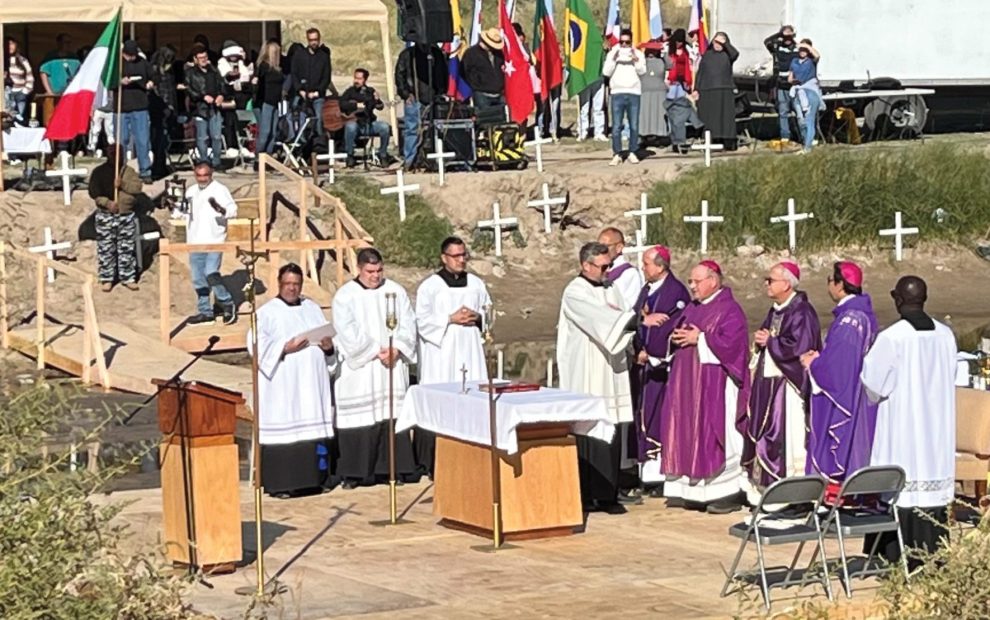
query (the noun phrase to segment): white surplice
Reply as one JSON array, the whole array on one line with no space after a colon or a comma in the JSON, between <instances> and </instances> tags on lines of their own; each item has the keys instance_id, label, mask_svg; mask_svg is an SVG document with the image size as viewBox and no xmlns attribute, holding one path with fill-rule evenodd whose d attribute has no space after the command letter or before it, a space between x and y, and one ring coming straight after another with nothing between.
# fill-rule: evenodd
<instances>
[{"instance_id":1,"label":"white surplice","mask_svg":"<svg viewBox=\"0 0 990 620\"><path fill-rule=\"evenodd\" d=\"M644 278L639 268L635 265L631 265L631 267L624 270L612 283L612 287L616 289L620 296L621 303L620 307L625 310L631 310L634 306L644 285ZM620 254L613 260L611 268L613 270L629 262L624 255Z\"/></svg>"},{"instance_id":2,"label":"white surplice","mask_svg":"<svg viewBox=\"0 0 990 620\"><path fill-rule=\"evenodd\" d=\"M693 502L708 503L731 496L742 490L748 494L750 486L741 466L743 439L735 424L735 413L737 409L739 389L732 379L727 379L723 396L725 404L725 465L716 477L709 479L693 479L683 476L676 478L668 478L664 487L664 496L670 498L680 498ZM717 356L707 344L704 332L701 332L696 346L700 364L722 365ZM720 294L721 290L701 302L707 305Z\"/></svg>"},{"instance_id":3,"label":"white surplice","mask_svg":"<svg viewBox=\"0 0 990 620\"><path fill-rule=\"evenodd\" d=\"M320 306L311 300L303 298L299 305L288 305L278 297L261 306L257 312L258 330L259 400L260 412L254 412L258 416L260 444L274 445L316 440L333 436L333 414L330 377L333 360L315 343L298 352L282 355L283 350L287 342L307 330L326 324L327 320ZM248 330L247 339L248 352L253 353L253 336Z\"/></svg>"},{"instance_id":4,"label":"white surplice","mask_svg":"<svg viewBox=\"0 0 990 620\"><path fill-rule=\"evenodd\" d=\"M451 323L449 317L459 309L465 307L483 316L485 306L492 303L483 280L472 274L466 274L466 287L450 287L440 275L433 274L419 286L416 296L416 314L419 343L418 374L420 384L461 382L464 377L461 368L467 369L466 380L488 380L481 330L475 325L464 326Z\"/></svg>"},{"instance_id":5,"label":"white surplice","mask_svg":"<svg viewBox=\"0 0 990 620\"><path fill-rule=\"evenodd\" d=\"M365 289L356 279L345 284L336 292L332 304L333 325L336 331L334 342L339 362L334 384L336 401L336 427L341 429L371 426L388 418L389 388L389 369L378 360L378 353L389 345L389 332L385 324L387 311L385 294L395 293L398 323L394 335L394 346L401 354L394 368L394 398L395 416L400 411L403 397L409 383L408 364L415 362L416 332L415 315L405 290L398 284L386 279L377 289Z\"/></svg>"},{"instance_id":6,"label":"white surplice","mask_svg":"<svg viewBox=\"0 0 990 620\"><path fill-rule=\"evenodd\" d=\"M558 325L556 355L561 389L604 397L613 423L632 422L632 409L626 349L634 333L625 329L634 316L634 312L620 309L623 303L617 290L613 287L596 286L579 275L563 291Z\"/></svg>"},{"instance_id":7,"label":"white surplice","mask_svg":"<svg viewBox=\"0 0 990 620\"><path fill-rule=\"evenodd\" d=\"M876 430L870 460L870 465L899 465L907 474L906 485L897 502L897 506L929 508L945 506L952 501L954 494L956 434L955 378L957 346L952 330L935 320L935 330L918 331L907 321L902 319L881 332L865 358L861 378L872 401L879 402Z\"/></svg>"}]
</instances>

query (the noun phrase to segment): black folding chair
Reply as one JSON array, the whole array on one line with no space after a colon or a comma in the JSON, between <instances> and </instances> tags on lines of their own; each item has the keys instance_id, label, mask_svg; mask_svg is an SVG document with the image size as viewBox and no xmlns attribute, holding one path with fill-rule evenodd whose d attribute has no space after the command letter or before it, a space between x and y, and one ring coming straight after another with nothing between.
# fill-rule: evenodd
<instances>
[{"instance_id":1,"label":"black folding chair","mask_svg":"<svg viewBox=\"0 0 990 620\"><path fill-rule=\"evenodd\" d=\"M898 569L896 565L884 566L872 566L881 536L884 532L895 532L901 552L901 565L906 577L909 573L896 505L896 501L905 484L906 475L903 469L897 466L874 466L859 469L848 477L839 490L836 502L823 521L823 530L826 536L838 538L841 566L840 578L848 599L852 597L851 577L865 578ZM850 538L864 538L871 534L875 535L874 541L861 569L851 574L844 546L846 540ZM879 511L860 510L842 507L844 500L851 505L859 502L861 497L868 495L879 495L883 502L878 504Z\"/></svg>"},{"instance_id":2,"label":"black folding chair","mask_svg":"<svg viewBox=\"0 0 990 620\"><path fill-rule=\"evenodd\" d=\"M818 508L821 503L826 487L826 481L817 475L781 479L766 489L750 516L748 523L744 521L731 526L728 532L732 536L742 540L721 592L722 597L728 596L732 582L740 581L741 585L732 591L737 591L758 578L765 606L769 612L771 605L770 589L776 587L784 588L797 584L803 587L813 564L819 553L822 557L821 583L830 601L832 596L823 541L823 531L818 515ZM763 546L768 545L790 544L799 543L791 563L786 567L766 567ZM811 504L811 509L804 523L792 524L785 523L792 515L770 512L765 507L773 504L787 504L792 505ZM736 572L748 542L755 542L757 554L757 570ZM806 568L800 571L802 577L798 580L794 575L796 566L806 543L810 541L817 542L816 550ZM782 579L770 581L771 573L784 573Z\"/></svg>"}]
</instances>

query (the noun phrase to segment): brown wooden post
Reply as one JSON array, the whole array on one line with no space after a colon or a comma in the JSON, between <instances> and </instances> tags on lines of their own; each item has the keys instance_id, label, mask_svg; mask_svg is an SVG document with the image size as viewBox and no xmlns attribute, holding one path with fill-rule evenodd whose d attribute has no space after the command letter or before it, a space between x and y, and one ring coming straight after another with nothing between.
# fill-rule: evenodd
<instances>
[{"instance_id":1,"label":"brown wooden post","mask_svg":"<svg viewBox=\"0 0 990 620\"><path fill-rule=\"evenodd\" d=\"M299 220L299 224L298 241L307 241L308 197L308 190L306 178L300 177L299 185L300 191ZM308 253L304 250L300 250L299 255L299 265L304 275L308 273L307 264L308 266Z\"/></svg>"},{"instance_id":2,"label":"brown wooden post","mask_svg":"<svg viewBox=\"0 0 990 620\"><path fill-rule=\"evenodd\" d=\"M170 265L169 242L167 239L161 239L159 243L159 284L160 306L160 338L163 343L170 344L171 334L170 315Z\"/></svg>"},{"instance_id":3,"label":"brown wooden post","mask_svg":"<svg viewBox=\"0 0 990 620\"><path fill-rule=\"evenodd\" d=\"M335 239L338 243L335 251L336 257L336 274L338 287L343 285L345 276L344 271L344 258L346 251L342 243L346 241L344 235L342 223L335 209L335 215L334 219L335 229Z\"/></svg>"},{"instance_id":4,"label":"brown wooden post","mask_svg":"<svg viewBox=\"0 0 990 620\"><path fill-rule=\"evenodd\" d=\"M104 355L103 346L93 296L93 283L91 279L89 284L83 288L84 304L87 318L91 328L89 335L95 355L97 369L101 384L108 391L111 387L111 383Z\"/></svg>"},{"instance_id":5,"label":"brown wooden post","mask_svg":"<svg viewBox=\"0 0 990 620\"><path fill-rule=\"evenodd\" d=\"M36 366L39 371L44 369L45 365L45 290L47 278L46 264L44 255L36 258L36 294L37 364Z\"/></svg>"},{"instance_id":6,"label":"brown wooden post","mask_svg":"<svg viewBox=\"0 0 990 620\"><path fill-rule=\"evenodd\" d=\"M84 303L83 314L83 351L81 360L82 366L81 378L85 385L91 385L91 370L92 346L91 333L92 327L89 314L88 304ZM92 276L87 276L81 285L81 291L83 299L86 300L87 289L92 286Z\"/></svg>"},{"instance_id":7,"label":"brown wooden post","mask_svg":"<svg viewBox=\"0 0 990 620\"><path fill-rule=\"evenodd\" d=\"M7 291L6 249L6 244L0 240L0 343L5 350L10 347L9 338L9 325L8 320L9 312L8 308Z\"/></svg>"},{"instance_id":8,"label":"brown wooden post","mask_svg":"<svg viewBox=\"0 0 990 620\"><path fill-rule=\"evenodd\" d=\"M262 241L268 241L267 225L268 221L266 210L268 197L266 180L267 174L267 167L269 156L266 152L259 155L259 183L258 210L260 226L260 237Z\"/></svg>"},{"instance_id":9,"label":"brown wooden post","mask_svg":"<svg viewBox=\"0 0 990 620\"><path fill-rule=\"evenodd\" d=\"M269 250L269 259L268 291L275 297L278 293L278 273L280 266L280 255L279 250Z\"/></svg>"}]
</instances>

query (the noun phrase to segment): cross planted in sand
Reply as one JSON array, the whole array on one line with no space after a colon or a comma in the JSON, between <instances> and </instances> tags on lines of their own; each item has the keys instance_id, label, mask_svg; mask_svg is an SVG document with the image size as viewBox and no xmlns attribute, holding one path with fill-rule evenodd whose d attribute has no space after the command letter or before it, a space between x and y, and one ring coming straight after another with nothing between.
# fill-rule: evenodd
<instances>
[{"instance_id":1,"label":"cross planted in sand","mask_svg":"<svg viewBox=\"0 0 990 620\"><path fill-rule=\"evenodd\" d=\"M564 205L568 202L566 197L550 197L548 184L545 181L542 185L542 199L536 200L531 200L527 202L527 206L534 208L541 208L543 212L545 234L551 234L551 208L556 205Z\"/></svg>"},{"instance_id":2,"label":"cross planted in sand","mask_svg":"<svg viewBox=\"0 0 990 620\"><path fill-rule=\"evenodd\" d=\"M317 154L315 159L319 162L328 162L327 177L326 177L328 184L335 184L335 165L338 160L344 160L348 157L346 153L336 153L335 148L334 141L330 140L328 143L328 153L324 154Z\"/></svg>"},{"instance_id":3,"label":"cross planted in sand","mask_svg":"<svg viewBox=\"0 0 990 620\"><path fill-rule=\"evenodd\" d=\"M88 169L84 168L71 168L72 163L69 153L65 151L61 151L59 155L60 157L61 168L56 170L49 170L45 172L45 176L50 178L61 177L62 181L63 201L65 206L71 205L72 177L82 177L88 175Z\"/></svg>"},{"instance_id":4,"label":"cross planted in sand","mask_svg":"<svg viewBox=\"0 0 990 620\"><path fill-rule=\"evenodd\" d=\"M634 266L638 268L643 263L643 254L654 246L645 243L644 235L641 230L636 230L635 233L636 241L636 245L632 247L625 247L623 250L623 254L637 254L638 258Z\"/></svg>"},{"instance_id":5,"label":"cross planted in sand","mask_svg":"<svg viewBox=\"0 0 990 620\"><path fill-rule=\"evenodd\" d=\"M919 234L919 228L915 227L904 228L902 225L902 212L898 211L895 214L895 227L891 229L884 229L879 231L879 236L893 236L895 239L895 261L901 261L903 253L903 236L908 235Z\"/></svg>"},{"instance_id":6,"label":"cross planted in sand","mask_svg":"<svg viewBox=\"0 0 990 620\"><path fill-rule=\"evenodd\" d=\"M707 254L708 244L708 225L711 223L719 223L724 222L724 216L710 216L708 210L709 204L707 200L702 200L701 207L701 212L700 216L684 216L683 221L687 223L701 223L701 242L700 251L702 255Z\"/></svg>"},{"instance_id":7,"label":"cross planted in sand","mask_svg":"<svg viewBox=\"0 0 990 620\"><path fill-rule=\"evenodd\" d=\"M396 173L397 182L396 186L380 189L380 195L398 194L398 200L400 216L400 221L405 221L406 217L406 193L412 193L420 191L420 186L417 184L404 185L403 170L398 170Z\"/></svg>"},{"instance_id":8,"label":"cross planted in sand","mask_svg":"<svg viewBox=\"0 0 990 620\"><path fill-rule=\"evenodd\" d=\"M518 227L518 218L512 217L502 218L500 214L500 206L497 201L493 203L493 218L489 220L484 220L477 223L478 228L493 228L495 237L495 256L500 257L502 254L502 248L501 237L503 228Z\"/></svg>"},{"instance_id":9,"label":"cross planted in sand","mask_svg":"<svg viewBox=\"0 0 990 620\"><path fill-rule=\"evenodd\" d=\"M435 136L434 152L427 155L427 159L436 160L438 168L439 183L440 187L445 185L445 161L456 156L456 152L443 152L443 142L439 136Z\"/></svg>"},{"instance_id":10,"label":"cross planted in sand","mask_svg":"<svg viewBox=\"0 0 990 620\"><path fill-rule=\"evenodd\" d=\"M705 154L705 167L711 167L711 155L712 151L720 151L725 148L719 144L712 144L711 139L711 132L707 129L705 132L705 142L702 144L694 144L691 146L691 150L702 150Z\"/></svg>"},{"instance_id":11,"label":"cross planted in sand","mask_svg":"<svg viewBox=\"0 0 990 620\"><path fill-rule=\"evenodd\" d=\"M542 173L544 169L543 164L542 145L552 143L552 139L542 137L542 129L536 126L535 131L534 139L524 143L524 148L535 147L537 166L538 172Z\"/></svg>"},{"instance_id":12,"label":"cross planted in sand","mask_svg":"<svg viewBox=\"0 0 990 620\"><path fill-rule=\"evenodd\" d=\"M648 197L645 192L641 194L639 210L633 210L624 212L624 217L632 218L639 217L640 221L639 232L641 232L644 240L647 238L647 215L660 214L663 212L662 207L648 208Z\"/></svg>"},{"instance_id":13,"label":"cross planted in sand","mask_svg":"<svg viewBox=\"0 0 990 620\"><path fill-rule=\"evenodd\" d=\"M773 216L769 219L771 224L786 222L788 225L789 245L789 249L793 254L796 250L796 222L814 218L814 213L796 213L795 200L790 198L787 205L788 213L786 216Z\"/></svg>"},{"instance_id":14,"label":"cross planted in sand","mask_svg":"<svg viewBox=\"0 0 990 620\"><path fill-rule=\"evenodd\" d=\"M27 251L38 254L44 253L49 260L56 260L56 251L69 249L71 246L71 242L61 242L57 243L53 241L52 231L50 227L44 227L43 236L44 241L42 245L29 247ZM55 281L55 270L51 267L47 267L47 281L50 283Z\"/></svg>"}]
</instances>

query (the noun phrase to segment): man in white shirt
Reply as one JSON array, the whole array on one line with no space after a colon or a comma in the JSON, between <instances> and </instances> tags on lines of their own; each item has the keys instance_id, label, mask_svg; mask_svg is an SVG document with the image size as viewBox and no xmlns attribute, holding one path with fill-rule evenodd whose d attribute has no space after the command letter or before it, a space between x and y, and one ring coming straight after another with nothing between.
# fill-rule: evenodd
<instances>
[{"instance_id":1,"label":"man in white shirt","mask_svg":"<svg viewBox=\"0 0 990 620\"><path fill-rule=\"evenodd\" d=\"M185 216L187 227L186 240L188 244L220 244L226 242L228 220L237 216L237 205L226 186L213 179L213 169L209 162L199 162L195 168L196 184L186 190L186 199L189 209ZM237 319L236 309L232 298L219 273L223 252L194 252L189 255L190 268L193 286L197 295L197 314L187 320L191 324L209 323L214 321L214 308L210 301L211 286L217 304L222 308L224 325L234 324Z\"/></svg>"},{"instance_id":2,"label":"man in white shirt","mask_svg":"<svg viewBox=\"0 0 990 620\"><path fill-rule=\"evenodd\" d=\"M608 257L611 262L609 269L605 275L605 284L616 289L622 302L621 306L624 311L632 309L644 284L643 275L637 267L628 262L623 253L625 242L623 232L616 228L610 227L605 229L600 233L597 242L608 247Z\"/></svg>"},{"instance_id":3,"label":"man in white shirt","mask_svg":"<svg viewBox=\"0 0 990 620\"><path fill-rule=\"evenodd\" d=\"M612 143L613 157L609 165L616 166L622 162L622 130L624 117L629 131L629 137L627 161L633 164L638 164L640 99L642 90L640 77L646 73L645 54L632 46L632 30L624 29L620 34L619 45L614 47L606 54L602 74L609 78L611 96Z\"/></svg>"}]
</instances>

